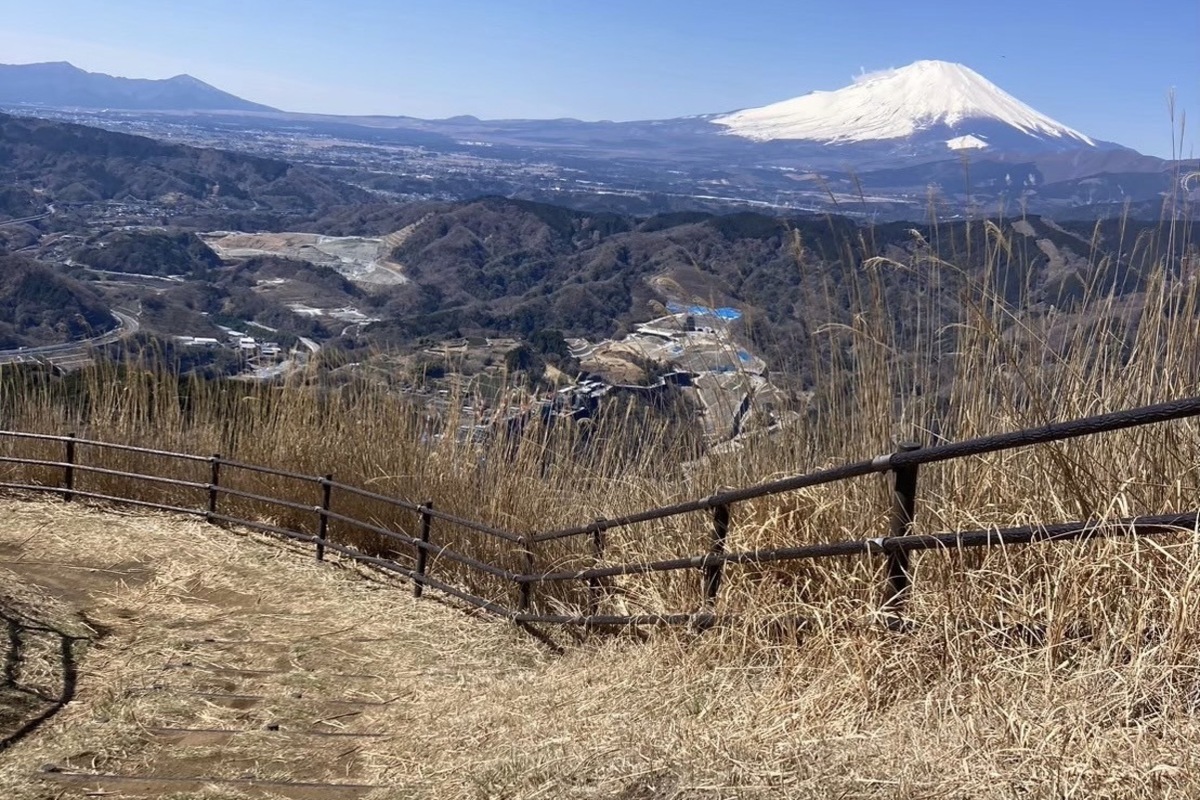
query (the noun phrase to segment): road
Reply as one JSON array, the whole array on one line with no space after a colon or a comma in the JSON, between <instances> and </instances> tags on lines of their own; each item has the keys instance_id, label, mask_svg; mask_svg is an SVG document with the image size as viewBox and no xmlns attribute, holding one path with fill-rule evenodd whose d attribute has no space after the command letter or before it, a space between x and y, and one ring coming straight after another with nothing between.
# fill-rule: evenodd
<instances>
[{"instance_id":1,"label":"road","mask_svg":"<svg viewBox=\"0 0 1200 800\"><path fill-rule=\"evenodd\" d=\"M53 345L5 350L0 350L0 365L4 364L46 361L58 365L89 363L92 349L113 343L139 330L141 325L134 316L118 311L111 311L112 315L119 323L115 329L95 337L79 341ZM56 213L55 204L50 203L43 214L23 218L0 221L0 227L32 222L47 218Z\"/></svg>"},{"instance_id":2,"label":"road","mask_svg":"<svg viewBox=\"0 0 1200 800\"><path fill-rule=\"evenodd\" d=\"M123 312L113 311L112 315L119 321L118 327L101 335L80 341L51 345L8 350L0 350L0 364L22 363L44 361L60 364L90 360L92 350L115 342L139 330L141 325L136 318Z\"/></svg>"},{"instance_id":3,"label":"road","mask_svg":"<svg viewBox=\"0 0 1200 800\"><path fill-rule=\"evenodd\" d=\"M47 210L41 214L27 217L0 221L0 227L10 225L23 224L38 221L47 218L56 212L55 205L51 204L47 206Z\"/></svg>"}]
</instances>

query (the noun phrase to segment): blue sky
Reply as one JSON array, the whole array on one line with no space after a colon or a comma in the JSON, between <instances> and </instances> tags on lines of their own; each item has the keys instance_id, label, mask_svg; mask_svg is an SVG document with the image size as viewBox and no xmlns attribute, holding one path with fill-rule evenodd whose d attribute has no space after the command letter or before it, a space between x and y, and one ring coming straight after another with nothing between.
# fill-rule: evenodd
<instances>
[{"instance_id":1,"label":"blue sky","mask_svg":"<svg viewBox=\"0 0 1200 800\"><path fill-rule=\"evenodd\" d=\"M136 77L165 77L186 72L249 99L296 111L403 114L426 117L472 114L482 117L662 118L755 106L849 83L854 75L929 58L963 62L1022 100L1074 129L1166 157L1172 148L1166 95L1174 87L1178 104L1200 126L1200 2L1196 0L1006 0L988 3L936 0L791 0L338 0L46 0L9 3L0 35L0 63L66 60L86 69ZM1189 132L1187 150L1200 156L1199 138Z\"/></svg>"}]
</instances>

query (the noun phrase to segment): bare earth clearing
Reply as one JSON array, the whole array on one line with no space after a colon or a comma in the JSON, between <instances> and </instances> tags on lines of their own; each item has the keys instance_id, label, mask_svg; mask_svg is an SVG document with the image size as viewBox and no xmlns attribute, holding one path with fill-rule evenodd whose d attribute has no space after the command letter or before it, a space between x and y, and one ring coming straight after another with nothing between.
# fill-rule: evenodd
<instances>
[{"instance_id":1,"label":"bare earth clearing","mask_svg":"<svg viewBox=\"0 0 1200 800\"><path fill-rule=\"evenodd\" d=\"M383 238L353 237L335 237L303 233L246 233L220 231L202 235L206 243L223 258L250 258L258 256L277 256L301 260L335 269L348 279L369 284L391 285L406 283L403 267L390 259L390 252L406 239L411 230L407 228Z\"/></svg>"}]
</instances>

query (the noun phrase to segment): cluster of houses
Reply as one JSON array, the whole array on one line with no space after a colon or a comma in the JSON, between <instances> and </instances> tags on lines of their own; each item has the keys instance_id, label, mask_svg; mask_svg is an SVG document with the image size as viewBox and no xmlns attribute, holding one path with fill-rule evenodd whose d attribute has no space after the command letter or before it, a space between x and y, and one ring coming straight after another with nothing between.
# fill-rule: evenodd
<instances>
[{"instance_id":1,"label":"cluster of houses","mask_svg":"<svg viewBox=\"0 0 1200 800\"><path fill-rule=\"evenodd\" d=\"M225 347L236 350L242 353L248 358L277 358L282 352L282 348L277 342L269 341L260 341L249 335L241 332L229 330L225 341L214 337L176 336L175 340L181 345L189 347Z\"/></svg>"}]
</instances>

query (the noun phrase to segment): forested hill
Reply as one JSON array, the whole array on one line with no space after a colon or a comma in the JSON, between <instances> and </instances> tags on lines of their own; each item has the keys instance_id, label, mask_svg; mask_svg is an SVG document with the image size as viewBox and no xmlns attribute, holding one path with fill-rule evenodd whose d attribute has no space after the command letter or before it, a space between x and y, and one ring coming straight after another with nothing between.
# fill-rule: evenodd
<instances>
[{"instance_id":1,"label":"forested hill","mask_svg":"<svg viewBox=\"0 0 1200 800\"><path fill-rule=\"evenodd\" d=\"M97 293L86 285L56 273L48 267L20 256L0 253L0 351L19 347L65 343L94 337L115 327L116 322Z\"/></svg>"},{"instance_id":2,"label":"forested hill","mask_svg":"<svg viewBox=\"0 0 1200 800\"><path fill-rule=\"evenodd\" d=\"M362 207L321 220L317 227L331 234L375 234L410 227L406 240L391 253L412 280L391 299L391 320L372 328L376 337L401 341L421 336L503 332L527 335L546 328L591 337L611 335L661 313L669 301L738 307L745 312L746 330L769 357L789 348L803 347L811 331L864 304L854 293L877 292L881 302L901 315L916 303L944 307L947 319L956 317L959 290L968 280L993 286L1011 302L1027 307L1067 308L1087 291L1137 292L1156 258L1156 227L1130 221L1127 225L1057 224L1034 217L1007 221L866 225L836 215L782 219L751 213L718 216L688 212L644 218L576 211L530 202L491 198L474 202L401 208ZM1133 260L1115 257L1122 237L1143 242Z\"/></svg>"},{"instance_id":3,"label":"forested hill","mask_svg":"<svg viewBox=\"0 0 1200 800\"><path fill-rule=\"evenodd\" d=\"M281 214L311 214L335 206L369 201L368 193L303 167L276 160L211 149L198 148L73 124L0 114L0 215L15 216L56 202L66 204L105 201L147 201L161 204L165 210L194 209L253 210Z\"/></svg>"}]
</instances>

